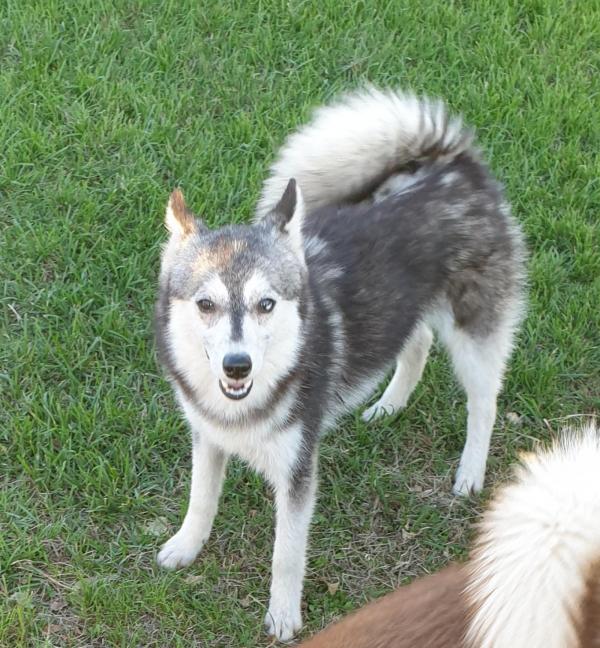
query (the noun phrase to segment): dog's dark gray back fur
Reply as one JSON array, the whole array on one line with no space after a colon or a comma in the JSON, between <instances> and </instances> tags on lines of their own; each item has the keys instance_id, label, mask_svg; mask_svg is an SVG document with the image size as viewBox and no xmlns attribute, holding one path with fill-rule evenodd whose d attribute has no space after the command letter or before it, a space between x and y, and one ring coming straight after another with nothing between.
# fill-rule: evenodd
<instances>
[{"instance_id":1,"label":"dog's dark gray back fur","mask_svg":"<svg viewBox=\"0 0 600 648\"><path fill-rule=\"evenodd\" d=\"M485 336L494 332L509 300L517 299L522 290L524 250L519 232L511 217L498 185L478 159L465 152L443 168L436 168L405 192L376 203L350 204L323 208L307 215L303 229L308 242L307 259L312 307L307 323L302 368L303 398L296 416L310 422L306 430L318 433L320 421L332 406L323 395L339 402L365 379L393 366L397 355L417 323L440 299L449 301L457 324L473 335ZM342 340L343 357L334 357L336 337ZM333 324L331 313L340 312L341 330ZM318 367L338 367L336 372L320 371ZM311 246L318 251L311 255Z\"/></svg>"}]
</instances>

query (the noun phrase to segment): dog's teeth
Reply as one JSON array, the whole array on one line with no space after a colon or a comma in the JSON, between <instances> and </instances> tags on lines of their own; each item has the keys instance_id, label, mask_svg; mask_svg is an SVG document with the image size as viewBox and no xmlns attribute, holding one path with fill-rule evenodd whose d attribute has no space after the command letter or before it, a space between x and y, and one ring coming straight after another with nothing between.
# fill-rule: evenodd
<instances>
[{"instance_id":1,"label":"dog's teeth","mask_svg":"<svg viewBox=\"0 0 600 648\"><path fill-rule=\"evenodd\" d=\"M246 396L249 392L253 382L245 383L238 387L230 385L223 381L220 381L222 390L225 394L235 398L242 398Z\"/></svg>"}]
</instances>

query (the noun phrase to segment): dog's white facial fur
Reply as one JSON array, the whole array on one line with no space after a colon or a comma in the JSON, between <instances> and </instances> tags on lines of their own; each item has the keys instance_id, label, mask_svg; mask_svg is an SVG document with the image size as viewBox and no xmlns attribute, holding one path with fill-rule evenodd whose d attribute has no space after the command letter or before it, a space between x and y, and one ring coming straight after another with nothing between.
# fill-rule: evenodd
<instances>
[{"instance_id":1,"label":"dog's white facial fur","mask_svg":"<svg viewBox=\"0 0 600 648\"><path fill-rule=\"evenodd\" d=\"M196 388L204 406L213 411L220 412L229 405L237 414L247 406L257 407L266 402L279 380L294 367L299 348L301 320L298 301L285 299L270 285L261 271L255 270L243 286L243 313L240 339L232 339L232 299L225 284L219 275L214 275L206 282L201 285L191 299L173 299L169 326L171 350L177 365L185 369L187 379ZM240 400L230 400L223 394L218 381L228 381L223 369L223 360L227 354L244 353L251 357L252 367L249 376L243 380L247 383L252 382L252 388L246 397ZM214 312L208 314L202 313L198 306L200 299L208 299L214 303ZM270 313L260 313L259 303L266 298L275 300L275 305Z\"/></svg>"}]
</instances>

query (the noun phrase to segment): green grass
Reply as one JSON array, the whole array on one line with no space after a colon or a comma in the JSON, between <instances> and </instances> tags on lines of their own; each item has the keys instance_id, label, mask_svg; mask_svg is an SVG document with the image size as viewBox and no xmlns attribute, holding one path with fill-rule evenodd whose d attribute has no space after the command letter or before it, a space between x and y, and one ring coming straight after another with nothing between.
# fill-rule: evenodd
<instances>
[{"instance_id":1,"label":"green grass","mask_svg":"<svg viewBox=\"0 0 600 648\"><path fill-rule=\"evenodd\" d=\"M515 2L301 1L113 1L5 0L0 9L0 456L0 646L267 646L261 627L268 595L273 514L271 496L261 480L236 462L230 468L212 539L195 565L176 574L157 571L155 552L183 518L189 481L188 433L154 359L151 322L165 200L174 185L183 186L189 203L213 225L248 219L276 147L316 104L363 81L402 86L444 97L478 129L480 143L505 186L531 247L529 312L501 396L487 483L503 478L517 452L600 407L600 83L600 8L591 0L574 5L557 0ZM367 427L351 416L322 445L320 498L313 527L305 592L306 633L404 581L466 554L471 524L482 503L456 501L448 494L465 429L464 400L444 356L436 350L408 409L394 420ZM522 416L518 424L505 418L511 411Z\"/></svg>"}]
</instances>

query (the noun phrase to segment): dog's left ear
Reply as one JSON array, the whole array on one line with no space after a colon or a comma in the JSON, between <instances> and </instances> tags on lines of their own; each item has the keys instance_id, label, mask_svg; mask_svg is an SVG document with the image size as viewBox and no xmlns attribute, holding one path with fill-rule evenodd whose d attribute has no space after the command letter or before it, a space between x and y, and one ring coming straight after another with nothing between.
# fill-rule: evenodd
<instances>
[{"instance_id":1,"label":"dog's left ear","mask_svg":"<svg viewBox=\"0 0 600 648\"><path fill-rule=\"evenodd\" d=\"M168 230L175 239L182 239L193 233L202 229L202 224L197 220L192 211L187 208L184 199L183 194L179 188L176 188L171 194L167 205L165 217L165 224Z\"/></svg>"},{"instance_id":2,"label":"dog's left ear","mask_svg":"<svg viewBox=\"0 0 600 648\"><path fill-rule=\"evenodd\" d=\"M267 217L274 227L283 233L288 235L290 245L300 258L304 260L304 250L302 232L302 228L304 216L304 206L301 192L297 184L295 179L291 178L281 198L272 211Z\"/></svg>"}]
</instances>

